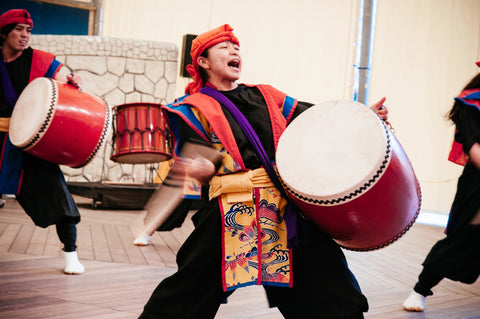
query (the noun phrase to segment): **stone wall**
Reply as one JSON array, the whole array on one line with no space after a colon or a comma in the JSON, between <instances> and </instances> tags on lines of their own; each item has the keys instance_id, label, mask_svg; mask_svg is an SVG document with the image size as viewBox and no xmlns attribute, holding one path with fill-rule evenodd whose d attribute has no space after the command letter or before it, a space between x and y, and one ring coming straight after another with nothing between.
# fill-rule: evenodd
<instances>
[{"instance_id":1,"label":"stone wall","mask_svg":"<svg viewBox=\"0 0 480 319\"><path fill-rule=\"evenodd\" d=\"M34 48L54 53L59 61L65 64L60 74L64 76L73 71L82 77L84 90L105 100L110 108L126 103L143 102L162 104L172 102L174 98L177 73L178 50L175 44L158 42L91 36L78 36L32 35L30 45ZM149 164L122 164L111 161L113 130L109 129L107 140L90 163L83 167L74 169L66 166L61 166L67 181L78 182L148 183L153 182L159 163Z\"/></svg>"}]
</instances>

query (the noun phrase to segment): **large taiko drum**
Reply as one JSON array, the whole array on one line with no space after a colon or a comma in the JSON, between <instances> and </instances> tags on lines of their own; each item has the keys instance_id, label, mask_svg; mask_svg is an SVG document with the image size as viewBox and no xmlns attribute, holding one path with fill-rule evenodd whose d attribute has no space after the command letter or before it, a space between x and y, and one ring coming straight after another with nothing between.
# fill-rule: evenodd
<instances>
[{"instance_id":1,"label":"large taiko drum","mask_svg":"<svg viewBox=\"0 0 480 319\"><path fill-rule=\"evenodd\" d=\"M30 154L51 162L76 168L81 167L90 162L104 143L111 124L111 111L109 106L100 98L66 83L47 78L37 78L27 85L16 102L11 119L9 133L12 144Z\"/></svg>"},{"instance_id":2,"label":"large taiko drum","mask_svg":"<svg viewBox=\"0 0 480 319\"><path fill-rule=\"evenodd\" d=\"M297 117L287 128L280 138L276 154L278 172L287 190L304 215L330 236L340 245L350 250L365 251L378 249L386 246L398 239L410 228L419 213L421 202L421 190L410 161L398 141L386 125L372 110L360 103L343 100L336 100L315 105Z\"/></svg>"},{"instance_id":3,"label":"large taiko drum","mask_svg":"<svg viewBox=\"0 0 480 319\"><path fill-rule=\"evenodd\" d=\"M168 136L166 121L161 110L161 105L152 103L130 103L115 106L114 111L114 131L113 140L114 148L111 157L112 160L120 163L143 164L161 162L172 158L170 142Z\"/></svg>"}]
</instances>

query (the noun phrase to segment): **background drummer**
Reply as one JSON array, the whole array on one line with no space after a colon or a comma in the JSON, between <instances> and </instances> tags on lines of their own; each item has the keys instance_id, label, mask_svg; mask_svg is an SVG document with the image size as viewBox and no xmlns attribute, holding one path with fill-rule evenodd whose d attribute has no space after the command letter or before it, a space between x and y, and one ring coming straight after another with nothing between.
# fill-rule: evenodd
<instances>
[{"instance_id":1,"label":"background drummer","mask_svg":"<svg viewBox=\"0 0 480 319\"><path fill-rule=\"evenodd\" d=\"M23 152L12 145L8 137L9 121L17 99L29 82L39 77L46 77L63 80L58 73L63 64L56 60L53 54L33 49L28 46L31 35L33 24L30 14L25 9L12 9L0 15L0 42L2 57L0 64L1 87L0 94L0 146L2 150L3 157L0 164L0 194L14 194L22 207L37 226L44 227L55 224L58 236L64 247L65 264L64 273L69 274L80 274L84 272L84 268L78 259L76 248L76 225L80 220L80 215L77 207L68 189L63 175L58 165L45 161ZM65 79L76 87L82 86L82 79L77 74L69 74Z\"/></svg>"},{"instance_id":2,"label":"background drummer","mask_svg":"<svg viewBox=\"0 0 480 319\"><path fill-rule=\"evenodd\" d=\"M477 73L465 86L453 104L448 114L448 119L456 125L454 140L448 159L454 163L465 167L458 181L457 190L451 208L447 225L445 232L446 236L434 244L422 264L423 268L413 289L403 304L404 310L420 312L424 311L426 298L433 294L432 288L438 285L444 278L472 285L480 277L480 73ZM480 68L480 60L475 64Z\"/></svg>"},{"instance_id":3,"label":"background drummer","mask_svg":"<svg viewBox=\"0 0 480 319\"><path fill-rule=\"evenodd\" d=\"M262 167L262 163L236 121L225 107L199 91L204 87L214 88L230 99L253 126L270 162L275 162L275 142L290 121L311 105L296 100L270 86L238 84L242 63L239 41L228 24L198 35L191 45L192 64L187 67L194 81L185 89L188 95L179 106L164 107L177 133L175 140L179 149L187 141L210 146L222 152L223 160L219 166L202 159L186 162L190 176L209 181L210 201L192 217L196 228L180 249L177 256L178 271L161 282L151 295L140 318L196 318L200 312L203 318L214 318L221 303L237 288L258 283L264 286L271 306L277 307L285 318L361 318L368 309L368 303L348 265L341 249L335 242L311 223L294 214L286 216L285 209L286 200ZM372 107L384 120L389 112L383 107L384 98ZM241 188L249 183L253 188ZM221 191L229 186L231 192ZM291 242L295 229L297 237ZM289 218L288 226L284 218Z\"/></svg>"}]
</instances>

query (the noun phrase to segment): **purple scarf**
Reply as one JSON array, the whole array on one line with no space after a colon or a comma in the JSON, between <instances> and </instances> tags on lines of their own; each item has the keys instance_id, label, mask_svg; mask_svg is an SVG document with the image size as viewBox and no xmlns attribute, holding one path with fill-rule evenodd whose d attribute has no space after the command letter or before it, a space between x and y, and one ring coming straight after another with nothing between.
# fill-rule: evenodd
<instances>
[{"instance_id":1,"label":"purple scarf","mask_svg":"<svg viewBox=\"0 0 480 319\"><path fill-rule=\"evenodd\" d=\"M12 111L18 98L18 96L14 88L2 57L0 60L0 77L5 95L7 103L11 108Z\"/></svg>"}]
</instances>

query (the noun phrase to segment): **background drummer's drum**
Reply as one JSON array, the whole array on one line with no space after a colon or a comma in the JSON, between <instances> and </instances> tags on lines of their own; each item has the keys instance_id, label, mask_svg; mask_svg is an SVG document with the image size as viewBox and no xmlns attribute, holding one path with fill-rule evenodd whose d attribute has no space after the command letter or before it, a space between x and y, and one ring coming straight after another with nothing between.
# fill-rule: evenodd
<instances>
[{"instance_id":1,"label":"background drummer's drum","mask_svg":"<svg viewBox=\"0 0 480 319\"><path fill-rule=\"evenodd\" d=\"M161 110L161 105L152 103L131 103L114 106L114 130L113 141L114 147L111 159L119 163L142 164L161 162L172 158L170 143L168 136L166 121Z\"/></svg>"},{"instance_id":2,"label":"background drummer's drum","mask_svg":"<svg viewBox=\"0 0 480 319\"><path fill-rule=\"evenodd\" d=\"M12 144L30 154L51 162L76 168L81 167L90 162L104 143L111 124L111 111L108 105L100 98L66 83L47 78L37 78L27 85L15 104L11 119L9 133Z\"/></svg>"},{"instance_id":3,"label":"background drummer's drum","mask_svg":"<svg viewBox=\"0 0 480 319\"><path fill-rule=\"evenodd\" d=\"M344 248L362 251L378 249L392 243L406 232L414 222L420 210L421 196L420 187L410 162L398 141L385 124L371 109L360 103L343 100L338 100L315 105L297 117L287 128L280 139L276 154L278 172L287 190L303 213Z\"/></svg>"}]
</instances>

